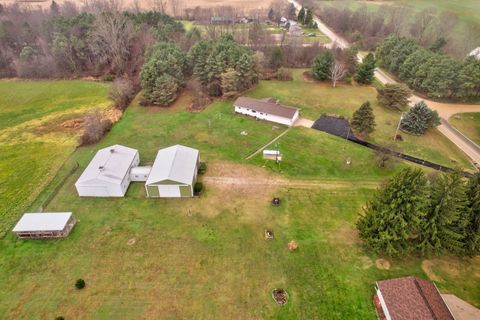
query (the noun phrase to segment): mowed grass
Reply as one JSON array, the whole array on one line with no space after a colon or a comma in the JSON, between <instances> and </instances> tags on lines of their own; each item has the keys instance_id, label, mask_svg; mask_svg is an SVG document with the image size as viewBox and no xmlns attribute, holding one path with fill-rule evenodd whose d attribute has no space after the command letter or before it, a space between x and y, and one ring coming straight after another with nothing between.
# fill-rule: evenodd
<instances>
[{"instance_id":1,"label":"mowed grass","mask_svg":"<svg viewBox=\"0 0 480 320\"><path fill-rule=\"evenodd\" d=\"M480 145L480 113L463 113L452 116L449 120L450 123L465 135L476 143Z\"/></svg>"},{"instance_id":2,"label":"mowed grass","mask_svg":"<svg viewBox=\"0 0 480 320\"><path fill-rule=\"evenodd\" d=\"M386 170L376 168L371 151L320 132L303 128L291 128L279 142L285 157L280 170L256 156L249 161L244 158L287 129L233 113L232 101L218 100L201 112L188 112L189 98L185 93L171 108L140 108L136 99L109 134L96 146L77 148L33 207L37 205L64 177L68 178L45 210L52 211L73 211L79 221L68 238L56 241L21 241L10 234L2 239L0 247L0 312L6 319L49 319L60 315L66 318L103 319L376 319L372 302L375 280L413 274L425 278L438 276L440 290L451 292L480 307L480 289L477 285L480 272L480 260L449 258L434 260L427 272L421 268L422 259L413 257L403 260L390 260L390 270L379 269L375 264L377 256L364 248L355 230L355 222L362 207L371 195L374 187L405 164ZM205 179L206 190L202 197L193 199L146 199L142 183L132 183L125 198L79 198L73 185L98 148L117 143L139 149L142 163L152 163L158 148L178 143L198 148L209 167ZM283 178L287 182L277 185L239 185L209 183L207 178L219 176L253 178L260 182ZM279 308L270 297L273 288L284 288L290 294L288 304ZM306 188L288 184L300 178L315 180L319 185ZM265 228L273 229L275 239L267 242L263 237ZM77 278L85 279L87 287L80 291L74 289ZM269 204L274 195L282 198L282 205L276 209ZM295 252L288 252L287 242L296 240L300 248ZM78 161L81 168L69 178L67 172ZM345 156L352 157L352 166L345 166Z\"/></svg>"},{"instance_id":3,"label":"mowed grass","mask_svg":"<svg viewBox=\"0 0 480 320\"><path fill-rule=\"evenodd\" d=\"M401 132L403 141L393 145L392 139L395 134L400 116L400 111L392 110L379 105L376 98L377 93L375 87L369 86L350 85L342 83L333 88L329 82L307 82L302 78L305 70L299 69L293 70L294 81L261 81L257 87L247 93L250 97L261 98L273 96L285 104L301 108L301 116L315 121L322 114L330 114L351 118L360 105L366 101L370 101L376 118L376 131L367 139L374 143L395 148L407 154L450 167L459 166L466 168L471 168L471 164L463 153L452 143L437 130L432 130L421 136L409 135Z\"/></svg>"},{"instance_id":4,"label":"mowed grass","mask_svg":"<svg viewBox=\"0 0 480 320\"><path fill-rule=\"evenodd\" d=\"M103 84L83 81L0 81L0 199L0 234L9 229L22 211L26 209L45 186L49 183L63 163L74 150L77 144L77 140L74 131L61 128L60 123L66 119L73 117L77 117L83 113L98 108L102 109L109 105L107 98L107 85Z\"/></svg>"}]
</instances>

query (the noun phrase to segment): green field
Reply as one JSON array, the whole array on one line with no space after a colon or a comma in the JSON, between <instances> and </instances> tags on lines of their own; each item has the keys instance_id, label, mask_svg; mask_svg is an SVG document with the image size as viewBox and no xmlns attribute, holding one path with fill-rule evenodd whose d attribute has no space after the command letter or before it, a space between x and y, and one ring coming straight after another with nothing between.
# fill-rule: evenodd
<instances>
[{"instance_id":1,"label":"green field","mask_svg":"<svg viewBox=\"0 0 480 320\"><path fill-rule=\"evenodd\" d=\"M396 130L401 112L388 109L377 104L376 97L376 89L372 86L363 86L340 84L336 88L332 88L330 83L305 82L302 75L304 70L298 69L293 72L294 81L263 81L254 89L247 93L252 97L261 98L272 96L279 99L282 103L300 108L303 117L313 120L317 119L321 114L331 114L343 116L350 118L363 102L370 101L374 110L377 126L370 139L374 143L382 145L390 145ZM424 159L447 166L462 166L469 169L471 165L465 155L437 130L433 130L421 136L414 136L402 133L403 141L394 145L398 150L410 155Z\"/></svg>"},{"instance_id":2,"label":"green field","mask_svg":"<svg viewBox=\"0 0 480 320\"><path fill-rule=\"evenodd\" d=\"M9 234L0 242L0 313L6 319L52 319L56 316L87 319L192 319L376 319L372 301L375 280L407 275L434 279L441 290L451 292L480 307L480 260L448 257L425 260L415 257L389 260L391 267L385 270L377 261L378 256L365 249L358 238L354 225L358 214L375 187L406 164L398 163L395 168L383 170L376 167L370 150L320 132L304 128L291 128L279 142L285 159L279 168L256 157L250 160L244 158L287 129L234 114L231 100L217 100L201 112L188 112L189 98L186 93L170 108L143 108L134 101L122 118L99 144L77 149L66 162L52 182L30 207L35 208L67 176L66 182L55 195L46 209L50 211L72 211L80 221L67 239L55 241L22 241ZM204 180L207 189L202 197L193 199L146 199L142 183L132 183L125 199L80 198L76 195L74 183L97 149L116 143L139 149L142 164L151 163L158 148L180 143L200 149L202 160L209 164ZM278 286L287 289L290 299L286 306L277 307L269 293ZM209 182L208 178L219 177L254 180L257 184L234 185ZM306 84L325 94L320 102L326 106L337 104L329 89L320 84ZM271 97L284 82L261 82L258 89ZM80 292L72 286L77 278L85 279L87 286ZM287 251L287 242L296 240L300 248L294 253ZM267 242L263 237L265 228L273 229L275 239ZM269 204L274 195L282 198L282 205L276 209ZM68 178L68 172L77 161L81 169ZM352 157L352 166L345 165L345 157ZM361 98L351 98L352 105L360 104ZM321 111L320 106L312 106L309 112Z\"/></svg>"},{"instance_id":3,"label":"green field","mask_svg":"<svg viewBox=\"0 0 480 320\"><path fill-rule=\"evenodd\" d=\"M480 144L480 113L463 113L455 115L449 119L449 122L455 127L469 138L475 142L475 143Z\"/></svg>"},{"instance_id":4,"label":"green field","mask_svg":"<svg viewBox=\"0 0 480 320\"><path fill-rule=\"evenodd\" d=\"M0 81L0 199L0 234L10 227L18 216L35 198L54 176L63 163L74 150L77 144L75 132L61 127L59 123L95 108L104 108L109 105L107 98L107 86L103 84L83 81Z\"/></svg>"}]
</instances>

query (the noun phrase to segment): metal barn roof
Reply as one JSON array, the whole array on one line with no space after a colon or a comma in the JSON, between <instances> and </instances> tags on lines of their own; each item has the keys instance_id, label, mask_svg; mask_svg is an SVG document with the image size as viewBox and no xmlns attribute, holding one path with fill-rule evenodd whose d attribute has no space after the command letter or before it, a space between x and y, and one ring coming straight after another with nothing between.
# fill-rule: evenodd
<instances>
[{"instance_id":1,"label":"metal barn roof","mask_svg":"<svg viewBox=\"0 0 480 320\"><path fill-rule=\"evenodd\" d=\"M72 215L72 212L60 212L56 213L25 213L15 226L12 231L17 232L24 232L47 231L60 231L64 229L68 221Z\"/></svg>"},{"instance_id":2,"label":"metal barn roof","mask_svg":"<svg viewBox=\"0 0 480 320\"><path fill-rule=\"evenodd\" d=\"M194 176L199 155L199 150L180 145L176 145L163 149L159 150L151 171L146 183L147 185L167 180L178 182L184 184L191 184Z\"/></svg>"},{"instance_id":3,"label":"metal barn roof","mask_svg":"<svg viewBox=\"0 0 480 320\"><path fill-rule=\"evenodd\" d=\"M84 171L76 183L76 185L90 182L94 180L100 180L116 184L120 184L127 173L138 151L134 149L120 145L114 145L99 150Z\"/></svg>"}]
</instances>

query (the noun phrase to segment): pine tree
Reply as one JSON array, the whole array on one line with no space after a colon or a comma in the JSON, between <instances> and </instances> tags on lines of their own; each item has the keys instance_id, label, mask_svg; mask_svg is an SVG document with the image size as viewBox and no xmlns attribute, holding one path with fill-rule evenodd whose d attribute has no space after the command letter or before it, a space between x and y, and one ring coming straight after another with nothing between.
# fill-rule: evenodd
<instances>
[{"instance_id":1,"label":"pine tree","mask_svg":"<svg viewBox=\"0 0 480 320\"><path fill-rule=\"evenodd\" d=\"M401 109L407 105L409 101L408 99L411 94L410 90L405 86L401 84L387 84L382 88L377 88L377 98L380 103L385 106L390 108Z\"/></svg>"},{"instance_id":2,"label":"pine tree","mask_svg":"<svg viewBox=\"0 0 480 320\"><path fill-rule=\"evenodd\" d=\"M268 13L268 19L271 21L275 21L275 13L273 9L274 8L270 8L269 12Z\"/></svg>"},{"instance_id":3,"label":"pine tree","mask_svg":"<svg viewBox=\"0 0 480 320\"><path fill-rule=\"evenodd\" d=\"M366 243L369 246L378 252L383 252L391 256L404 254L410 251L421 227L425 215L428 208L428 182L422 170L410 168L406 168L394 177L380 190L376 192L373 199L369 202L364 210L364 214L360 217L357 223L357 228L361 237Z\"/></svg>"},{"instance_id":4,"label":"pine tree","mask_svg":"<svg viewBox=\"0 0 480 320\"><path fill-rule=\"evenodd\" d=\"M466 212L467 199L465 192L465 184L463 178L463 173L459 170L441 174L435 181L431 189L430 198L430 205L421 230L418 247L422 253L426 254L435 253L437 254L443 251L459 254L463 253L465 249L465 232L468 224Z\"/></svg>"},{"instance_id":5,"label":"pine tree","mask_svg":"<svg viewBox=\"0 0 480 320\"><path fill-rule=\"evenodd\" d=\"M424 101L419 101L410 109L402 119L400 126L402 130L410 133L417 134L421 134L425 133L428 129L440 125L440 120L439 116L437 112L430 109Z\"/></svg>"},{"instance_id":6,"label":"pine tree","mask_svg":"<svg viewBox=\"0 0 480 320\"><path fill-rule=\"evenodd\" d=\"M238 73L233 69L229 68L227 71L221 74L221 86L223 94L226 98L235 98L239 93L239 83L241 78L240 78Z\"/></svg>"},{"instance_id":7,"label":"pine tree","mask_svg":"<svg viewBox=\"0 0 480 320\"><path fill-rule=\"evenodd\" d=\"M357 67L357 72L355 76L355 81L356 81L361 84L370 84L373 82L375 69L375 59L372 53L369 53L363 60L361 64Z\"/></svg>"},{"instance_id":8,"label":"pine tree","mask_svg":"<svg viewBox=\"0 0 480 320\"><path fill-rule=\"evenodd\" d=\"M335 59L333 53L329 51L324 51L319 54L315 59L312 68L312 73L314 78L318 80L328 80L330 77L330 71L331 67L334 62Z\"/></svg>"},{"instance_id":9,"label":"pine tree","mask_svg":"<svg viewBox=\"0 0 480 320\"><path fill-rule=\"evenodd\" d=\"M369 101L363 103L359 109L354 112L351 123L351 126L355 131L364 135L368 135L373 132L376 125L375 122L375 117Z\"/></svg>"},{"instance_id":10,"label":"pine tree","mask_svg":"<svg viewBox=\"0 0 480 320\"><path fill-rule=\"evenodd\" d=\"M287 18L291 20L295 20L297 18L295 6L293 3L290 3L290 4L287 10Z\"/></svg>"},{"instance_id":11,"label":"pine tree","mask_svg":"<svg viewBox=\"0 0 480 320\"><path fill-rule=\"evenodd\" d=\"M313 26L314 21L313 20L313 14L312 9L305 9L305 18L303 24L310 28L314 27Z\"/></svg>"},{"instance_id":12,"label":"pine tree","mask_svg":"<svg viewBox=\"0 0 480 320\"><path fill-rule=\"evenodd\" d=\"M298 21L299 22L303 24L305 20L306 10L303 6L299 11L297 19Z\"/></svg>"},{"instance_id":13,"label":"pine tree","mask_svg":"<svg viewBox=\"0 0 480 320\"><path fill-rule=\"evenodd\" d=\"M473 177L469 180L467 188L467 192L468 206L467 204L468 223L466 229L465 237L466 241L466 253L470 256L480 255L480 173L477 172Z\"/></svg>"}]
</instances>

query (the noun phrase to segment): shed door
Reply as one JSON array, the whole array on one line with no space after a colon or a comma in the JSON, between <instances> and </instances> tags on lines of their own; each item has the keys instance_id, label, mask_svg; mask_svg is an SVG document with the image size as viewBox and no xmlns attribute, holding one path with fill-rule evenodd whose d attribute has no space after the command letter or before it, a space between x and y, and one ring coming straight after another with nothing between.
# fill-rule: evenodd
<instances>
[{"instance_id":1,"label":"shed door","mask_svg":"<svg viewBox=\"0 0 480 320\"><path fill-rule=\"evenodd\" d=\"M159 188L160 197L167 197L174 198L181 197L180 189L179 186L173 185L160 185Z\"/></svg>"}]
</instances>

